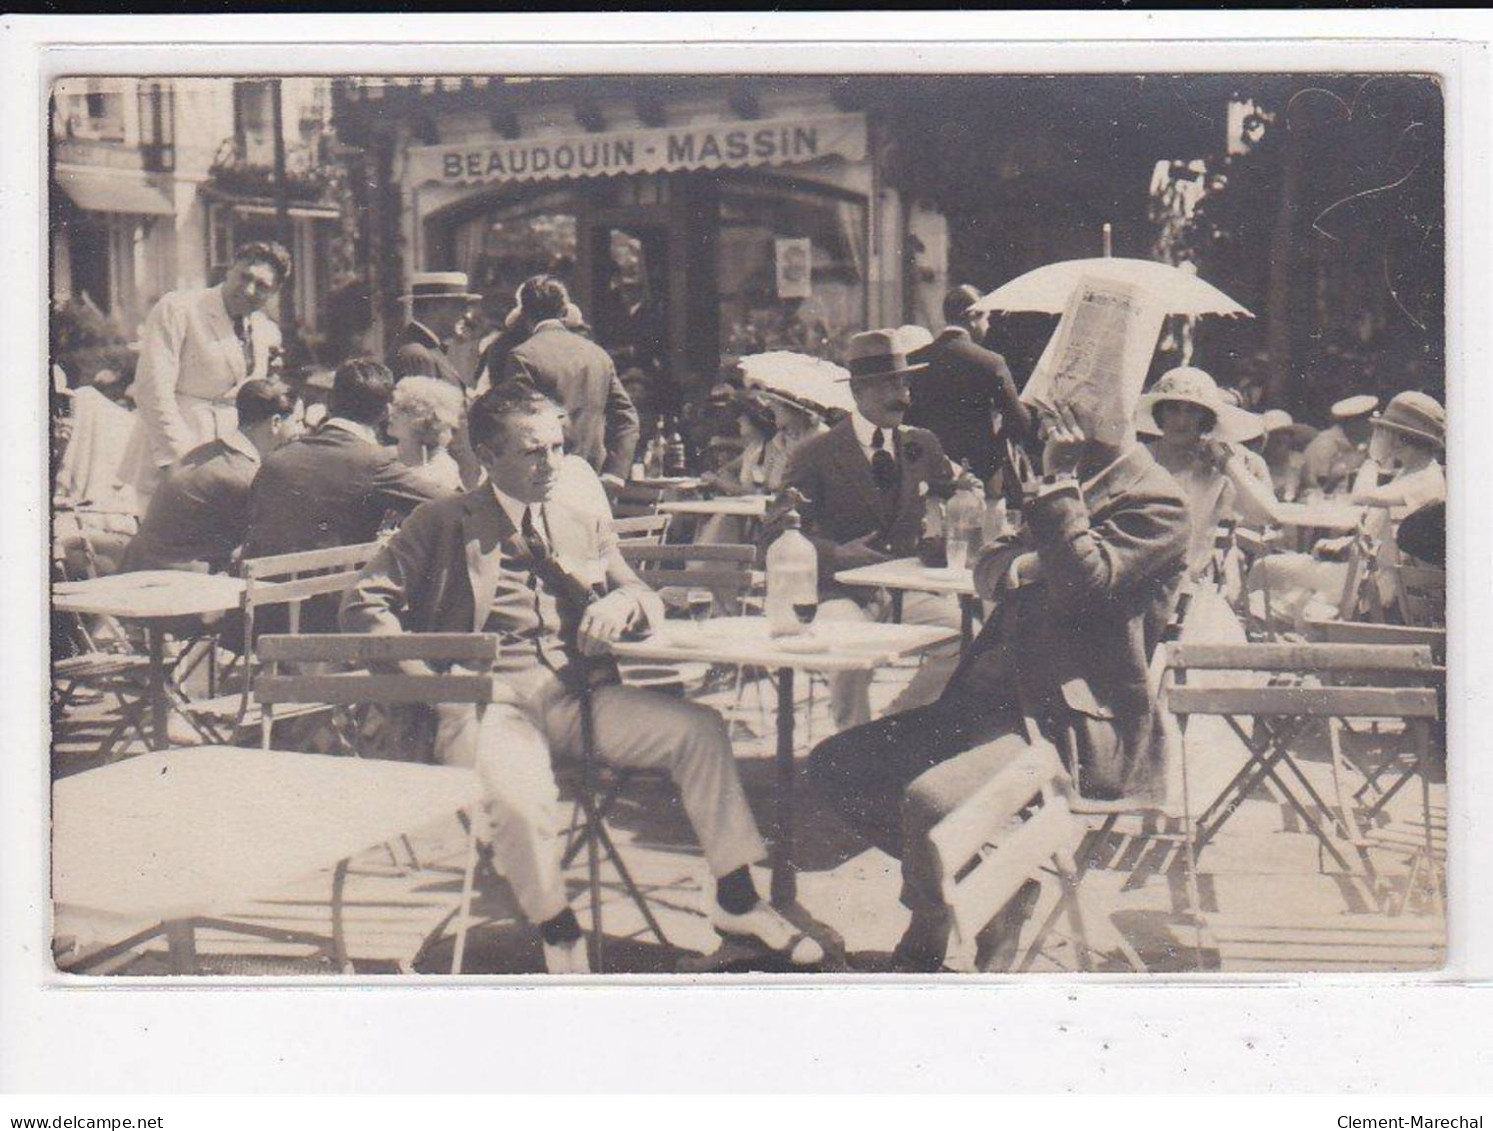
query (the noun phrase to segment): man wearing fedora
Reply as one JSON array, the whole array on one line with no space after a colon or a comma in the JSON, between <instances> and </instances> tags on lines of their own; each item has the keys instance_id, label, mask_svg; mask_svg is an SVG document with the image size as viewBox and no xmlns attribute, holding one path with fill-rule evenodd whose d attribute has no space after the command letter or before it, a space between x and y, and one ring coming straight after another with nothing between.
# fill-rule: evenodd
<instances>
[{"instance_id":1,"label":"man wearing fedora","mask_svg":"<svg viewBox=\"0 0 1493 1131\"><path fill-rule=\"evenodd\" d=\"M627 479L641 431L637 410L619 378L614 363L605 350L566 323L572 310L579 317L562 280L550 275L537 275L522 283L518 292L519 309L530 335L508 353L500 381L523 382L561 404L567 413L566 432L571 451L588 462L604 481L618 486Z\"/></svg>"},{"instance_id":2,"label":"man wearing fedora","mask_svg":"<svg viewBox=\"0 0 1493 1131\"><path fill-rule=\"evenodd\" d=\"M887 592L837 584L834 573L915 554L928 490L946 494L953 484L953 470L936 434L902 423L910 405L909 384L924 367L911 364L896 330L884 329L855 334L848 343L846 363L855 410L831 429L807 439L791 453L782 484L806 496L802 527L817 549L820 576L818 621L887 621L893 611ZM830 677L831 715L841 730L870 721L869 673L838 673ZM957 643L933 651L889 710L904 710L932 700L942 689L957 662ZM903 603L904 622L959 627L958 601L953 596L908 592ZM771 521L763 529L766 544L780 532Z\"/></svg>"},{"instance_id":3,"label":"man wearing fedora","mask_svg":"<svg viewBox=\"0 0 1493 1131\"><path fill-rule=\"evenodd\" d=\"M910 355L911 362L928 366L912 387L912 408L907 421L935 432L953 462L966 461L983 483L1002 471L1004 483L1014 482L1014 474L1007 469L1006 441L1025 446L1034 427L1029 408L1020 401L1014 380L1004 357L982 345L989 328L989 313L973 309L981 294L973 286L963 285L950 290L943 300L944 331Z\"/></svg>"},{"instance_id":4,"label":"man wearing fedora","mask_svg":"<svg viewBox=\"0 0 1493 1131\"><path fill-rule=\"evenodd\" d=\"M1349 489L1367 454L1367 446L1372 432L1374 413L1379 403L1378 398L1368 394L1358 394L1343 399L1333 404L1330 411L1333 423L1312 439L1303 451L1301 489L1303 493L1314 489L1329 494Z\"/></svg>"}]
</instances>

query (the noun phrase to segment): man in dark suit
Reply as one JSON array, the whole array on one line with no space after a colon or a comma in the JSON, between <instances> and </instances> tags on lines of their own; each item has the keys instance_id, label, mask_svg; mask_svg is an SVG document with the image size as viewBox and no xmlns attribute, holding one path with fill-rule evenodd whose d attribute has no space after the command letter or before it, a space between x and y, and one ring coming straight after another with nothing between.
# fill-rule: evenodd
<instances>
[{"instance_id":1,"label":"man in dark suit","mask_svg":"<svg viewBox=\"0 0 1493 1131\"><path fill-rule=\"evenodd\" d=\"M335 374L327 418L317 430L277 450L264 461L251 490L245 558L373 542L388 512L402 515L435 495L437 488L399 460L395 449L381 445L377 431L385 418L395 381L386 367L373 359L357 359L344 363Z\"/></svg>"},{"instance_id":2,"label":"man in dark suit","mask_svg":"<svg viewBox=\"0 0 1493 1131\"><path fill-rule=\"evenodd\" d=\"M719 932L748 935L800 965L818 962L823 950L758 897L748 868L766 853L739 780L724 719L712 708L619 684L609 645L630 629L662 624L664 605L623 559L608 516L578 511L554 496L565 454L560 407L530 387L512 386L490 391L474 402L470 416L473 443L489 476L482 488L418 508L343 598L341 623L348 632L490 632L502 639L495 684L501 699L481 712L457 703L438 707L437 757L447 764L476 765L487 792L490 837L496 865L509 881L525 916L541 930L547 967L553 973L587 972L580 928L568 906L561 868L559 799L550 760L551 749L579 756L587 687L597 755L618 766L669 770L716 881L710 920Z\"/></svg>"},{"instance_id":3,"label":"man in dark suit","mask_svg":"<svg viewBox=\"0 0 1493 1131\"><path fill-rule=\"evenodd\" d=\"M226 571L234 554L243 543L247 527L251 486L265 456L295 436L299 427L296 395L287 385L255 378L240 386L235 398L237 427L189 452L158 488L121 564L121 572L162 569L208 572Z\"/></svg>"},{"instance_id":4,"label":"man in dark suit","mask_svg":"<svg viewBox=\"0 0 1493 1131\"><path fill-rule=\"evenodd\" d=\"M570 297L563 283L553 276L539 275L526 280L518 291L522 317L532 330L527 339L510 350L501 381L521 381L561 404L569 415L565 430L572 450L592 465L604 481L618 486L628 477L640 432L638 412L620 381L613 362L604 349L564 324Z\"/></svg>"},{"instance_id":5,"label":"man in dark suit","mask_svg":"<svg viewBox=\"0 0 1493 1131\"><path fill-rule=\"evenodd\" d=\"M462 374L447 353L471 307L483 296L470 292L467 275L463 272L424 272L413 275L410 293L402 297L409 304L410 320L402 330L390 359L390 367L396 381L411 376L424 376L446 381L470 396L476 377ZM449 449L467 488L474 487L481 475L464 424L453 432Z\"/></svg>"},{"instance_id":6,"label":"man in dark suit","mask_svg":"<svg viewBox=\"0 0 1493 1131\"><path fill-rule=\"evenodd\" d=\"M812 437L792 452L783 484L807 497L802 527L817 549L820 580L818 620L888 621L892 603L887 592L839 585L832 575L840 571L912 555L916 551L925 504L922 493L927 489L946 494L953 484L953 471L935 434L902 424L908 406L909 378L923 367L910 364L893 330L877 330L855 335L849 342L847 364L856 411L828 431ZM838 728L855 726L870 720L869 673L838 673L830 677L831 712ZM916 676L890 708L901 711L932 700L942 689L957 662L956 644L931 651ZM908 592L902 603L905 623L959 626L959 610L954 596ZM776 522L765 523L764 539L768 544L779 533Z\"/></svg>"},{"instance_id":7,"label":"man in dark suit","mask_svg":"<svg viewBox=\"0 0 1493 1131\"><path fill-rule=\"evenodd\" d=\"M1089 440L1070 408L1045 421L1044 477L1026 482L1023 533L984 549L975 571L977 589L998 608L968 651L940 699L929 706L835 735L812 752L809 773L819 791L867 840L902 860L903 898L914 918L897 951L898 964L910 969L937 969L943 960L949 930L928 832L1035 741L1049 740L1078 772L1078 790L1087 799L1157 802L1164 786L1162 720L1147 683L1148 661L1172 608L1183 575L1191 525L1185 499L1175 481L1131 436L1119 448Z\"/></svg>"},{"instance_id":8,"label":"man in dark suit","mask_svg":"<svg viewBox=\"0 0 1493 1131\"><path fill-rule=\"evenodd\" d=\"M1000 471L1008 490L1014 476L1007 467L1006 440L1019 446L1028 443L1032 429L1030 410L1020 401L1014 379L1004 357L982 345L989 328L989 314L971 309L981 293L967 284L950 290L943 301L944 330L930 343L910 355L910 362L927 366L912 387L912 405L907 422L928 429L938 436L949 458L956 463L967 460L972 471L987 483Z\"/></svg>"}]
</instances>

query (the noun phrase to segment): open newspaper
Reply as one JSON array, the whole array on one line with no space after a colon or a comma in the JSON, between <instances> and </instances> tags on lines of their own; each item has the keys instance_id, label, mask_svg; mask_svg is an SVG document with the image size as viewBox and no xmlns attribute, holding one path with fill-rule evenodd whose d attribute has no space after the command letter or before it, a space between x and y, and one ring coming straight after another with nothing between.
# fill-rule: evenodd
<instances>
[{"instance_id":1,"label":"open newspaper","mask_svg":"<svg viewBox=\"0 0 1493 1131\"><path fill-rule=\"evenodd\" d=\"M1164 304L1154 301L1140 285L1087 274L1076 283L1058 325L1022 393L1022 399L1036 405L1068 405L1097 440L1117 444L1129 430L1165 316Z\"/></svg>"}]
</instances>

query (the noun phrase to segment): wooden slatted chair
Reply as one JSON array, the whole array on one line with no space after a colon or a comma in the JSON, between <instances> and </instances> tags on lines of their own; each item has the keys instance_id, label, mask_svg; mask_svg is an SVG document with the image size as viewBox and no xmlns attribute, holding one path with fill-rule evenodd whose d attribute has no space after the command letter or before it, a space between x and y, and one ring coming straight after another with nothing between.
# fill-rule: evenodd
<instances>
[{"instance_id":1,"label":"wooden slatted chair","mask_svg":"<svg viewBox=\"0 0 1493 1131\"><path fill-rule=\"evenodd\" d=\"M1406 625L1434 627L1445 625L1446 616L1447 577L1445 569L1401 564L1395 568L1397 605L1401 618Z\"/></svg>"},{"instance_id":2,"label":"wooden slatted chair","mask_svg":"<svg viewBox=\"0 0 1493 1131\"><path fill-rule=\"evenodd\" d=\"M1392 751L1375 764L1356 751L1353 742L1344 742L1344 732L1355 733L1344 719L1329 719L1329 735L1336 763L1351 766L1364 780L1352 796L1352 802L1367 805L1363 818L1371 823L1395 795L1416 773L1414 758L1404 758L1404 751ZM1325 643L1383 646L1417 646L1429 648L1439 678L1446 662L1446 629L1442 627L1383 624L1319 619L1306 622L1308 638ZM1446 687L1444 677L1434 681L1441 704L1441 716L1432 726L1436 747L1445 748ZM1402 773L1387 789L1380 784L1382 778L1397 764L1402 766ZM1369 805L1365 800L1372 792L1378 799ZM1351 813L1351 806L1345 801L1344 806Z\"/></svg>"},{"instance_id":3,"label":"wooden slatted chair","mask_svg":"<svg viewBox=\"0 0 1493 1131\"><path fill-rule=\"evenodd\" d=\"M657 486L649 486L628 482L617 487L612 497L612 509L614 518L619 519L657 515L658 507L665 497L665 488Z\"/></svg>"},{"instance_id":4,"label":"wooden slatted chair","mask_svg":"<svg viewBox=\"0 0 1493 1131\"><path fill-rule=\"evenodd\" d=\"M1052 916L1015 967L1027 970L1045 945L1056 913L1066 910L1079 966L1086 971L1092 969L1089 946L1078 896L1079 878L1073 850L1084 834L1068 807L1062 786L1064 772L1055 747L1038 737L960 806L941 820L929 833L944 900L951 913L952 928L946 963L952 970L979 970L978 937L1028 882L1046 872L1056 876L1061 886Z\"/></svg>"},{"instance_id":5,"label":"wooden slatted chair","mask_svg":"<svg viewBox=\"0 0 1493 1131\"><path fill-rule=\"evenodd\" d=\"M256 703L253 698L255 642L266 609L284 609L285 630L292 635L301 633L304 607L308 601L338 597L355 581L361 569L382 546L378 541L368 543L245 559L240 571L245 583L241 606L242 630L240 688L237 693L226 693L192 704L193 716L214 732L217 741L230 743L237 732L255 724ZM282 717L301 716L327 711L331 704L302 703Z\"/></svg>"},{"instance_id":6,"label":"wooden slatted chair","mask_svg":"<svg viewBox=\"0 0 1493 1131\"><path fill-rule=\"evenodd\" d=\"M620 544L660 545L665 542L672 516L667 514L646 514L633 517L614 519L613 527Z\"/></svg>"},{"instance_id":7,"label":"wooden slatted chair","mask_svg":"<svg viewBox=\"0 0 1493 1131\"><path fill-rule=\"evenodd\" d=\"M470 702L480 712L493 701L493 668L498 657L499 638L492 634L434 633L394 635L328 634L261 636L254 649L260 666L253 680L253 695L261 710L261 745L269 750L275 710L280 706L309 704L350 706L375 703L383 706ZM452 914L457 924L451 973L459 973L463 963L477 860L477 821L467 817L468 843L460 902ZM440 670L457 664L468 670L415 675L377 670L410 660L424 661ZM343 670L285 674L279 669L282 664L334 665Z\"/></svg>"},{"instance_id":8,"label":"wooden slatted chair","mask_svg":"<svg viewBox=\"0 0 1493 1131\"><path fill-rule=\"evenodd\" d=\"M1392 686L1323 686L1321 681L1344 676L1387 676L1394 682L1433 677L1436 671L1429 648L1342 644L1168 644L1168 685L1163 689L1167 707L1177 718L1185 744L1188 719L1196 715L1222 716L1247 748L1247 762L1197 819L1192 851L1198 855L1256 787L1269 781L1345 873L1352 869L1318 814L1352 841L1349 815L1331 810L1294 758L1290 747L1307 723L1346 717L1404 720L1420 766L1424 767L1430 725L1439 715L1436 690L1428 687ZM1241 684L1200 688L1186 686L1188 672L1241 672ZM1291 684L1260 681L1294 675ZM1247 731L1239 719L1250 719L1254 725ZM1186 776L1188 756L1184 748L1183 771ZM1294 781L1308 800L1303 799L1290 782Z\"/></svg>"}]
</instances>

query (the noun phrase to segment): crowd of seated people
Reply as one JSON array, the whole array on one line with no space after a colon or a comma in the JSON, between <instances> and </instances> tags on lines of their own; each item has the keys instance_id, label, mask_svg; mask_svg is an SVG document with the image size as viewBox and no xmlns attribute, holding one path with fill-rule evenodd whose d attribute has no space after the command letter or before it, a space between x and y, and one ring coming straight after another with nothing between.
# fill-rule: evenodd
<instances>
[{"instance_id":1,"label":"crowd of seated people","mask_svg":"<svg viewBox=\"0 0 1493 1131\"><path fill-rule=\"evenodd\" d=\"M1053 742L1078 769L1078 793L1097 802L1156 803L1165 743L1145 669L1178 593L1201 575L1219 524L1279 525L1283 503L1324 494L1387 516L1374 552L1387 564L1398 551L1387 519L1445 501L1445 410L1425 392L1401 392L1378 414L1373 398L1352 397L1333 407L1334 423L1301 449L1303 430L1284 411L1251 412L1199 366L1169 370L1136 403L1132 432L1103 442L1082 410L1020 404L1005 360L988 347L973 288L955 289L939 336L887 329L853 335L844 357L854 409L832 423L799 401L726 383L714 386L691 447L704 452L716 434L740 453L702 478L722 496L799 491L804 532L818 550L820 622L891 620L889 594L837 583L835 573L916 553L927 493L946 491L961 474L949 447L978 462L977 478L1020 508L1020 529L985 546L972 563L977 592L994 609L970 647L935 647L897 698L877 718L864 672L830 677L830 712L837 732L812 753L810 779L852 830L900 859L911 925L896 958L901 969L938 968L949 923L929 863L928 831L1029 742ZM568 296L556 280L538 276L519 289L520 313L474 400L455 382L355 358L335 370L323 421L305 430L297 395L276 380L249 379L237 389L237 422L166 467L123 568L231 570L240 558L385 540L337 612L302 627L375 632L488 629L502 634L512 701L478 721L468 712L443 716L436 758L480 767L488 790L488 839L541 937L550 970L584 970L578 927L559 883L551 750L573 752L578 739L574 675L621 635L655 624L665 610L621 558L611 527L609 493L626 474L638 418L614 372L567 322ZM661 765L673 774L717 882L712 917L721 930L749 935L798 966L817 962L823 952L758 899L748 868L763 852L719 715L655 696L631 701L604 679L609 709L598 733L602 757L624 766ZM1257 562L1247 587L1276 592L1282 605L1335 600L1343 582L1342 544L1326 538L1310 553L1268 555ZM960 608L950 595L907 593L898 610L906 622L958 628ZM720 517L703 526L706 541L773 540L779 527ZM576 601L566 570L606 579L594 601ZM933 374L941 403L919 405L919 381ZM480 476L474 488L451 449L469 452ZM440 299L467 298L464 280L446 280ZM627 716L655 720L641 742ZM576 450L575 414L583 415L586 452ZM477 569L465 550L474 537L486 557ZM428 353L445 347L422 322ZM1412 544L1432 545L1420 519ZM521 783L501 768L519 761Z\"/></svg>"}]
</instances>

